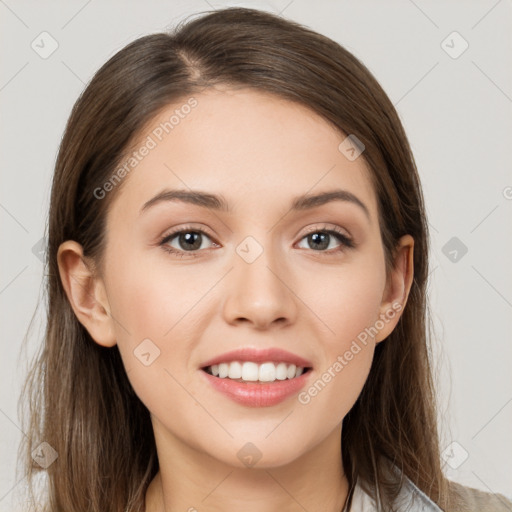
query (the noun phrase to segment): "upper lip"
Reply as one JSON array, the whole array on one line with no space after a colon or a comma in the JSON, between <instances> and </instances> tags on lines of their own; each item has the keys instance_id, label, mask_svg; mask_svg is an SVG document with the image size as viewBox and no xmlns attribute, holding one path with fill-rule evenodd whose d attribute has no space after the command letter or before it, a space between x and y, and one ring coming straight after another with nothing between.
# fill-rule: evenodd
<instances>
[{"instance_id":1,"label":"upper lip","mask_svg":"<svg viewBox=\"0 0 512 512\"><path fill-rule=\"evenodd\" d=\"M247 347L227 352L208 360L204 362L200 367L203 368L217 364L235 361L245 362L247 361L259 363L272 362L294 364L298 367L313 367L311 362L297 355L282 349L276 348L258 349Z\"/></svg>"}]
</instances>

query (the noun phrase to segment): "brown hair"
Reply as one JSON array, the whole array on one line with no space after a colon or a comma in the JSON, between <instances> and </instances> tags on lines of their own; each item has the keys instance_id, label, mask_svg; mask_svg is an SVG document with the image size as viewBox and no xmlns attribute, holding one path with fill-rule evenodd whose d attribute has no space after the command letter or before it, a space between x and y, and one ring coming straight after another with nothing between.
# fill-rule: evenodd
<instances>
[{"instance_id":1,"label":"brown hair","mask_svg":"<svg viewBox=\"0 0 512 512\"><path fill-rule=\"evenodd\" d=\"M404 233L414 237L414 278L408 301L399 323L387 340L377 345L369 377L355 405L344 418L342 432L342 459L351 487L357 479L388 511L401 483L387 469L392 462L438 505L445 506L447 486L440 463L434 390L427 334L426 288L428 269L428 231L420 182L411 149L398 116L390 100L367 68L339 44L301 25L261 11L243 8L231 8L217 11L179 25L173 32L143 36L123 48L99 69L74 106L65 131L55 167L48 226L47 275L47 326L44 342L30 372L23 393L29 405L28 437L22 451L30 482L41 467L31 459L31 450L44 440L60 455L48 468L48 496L45 510L73 512L143 511L145 490L159 468L149 413L129 384L117 346L108 349L97 345L76 318L60 281L56 256L60 243L72 239L83 245L85 255L100 263L104 249L105 218L108 206L120 187L99 201L93 191L108 180L145 125L166 106L216 84L250 88L271 93L309 107L342 133L353 134L365 144L364 158L370 170L378 201L380 227L388 271L391 267L397 242Z\"/></svg>"}]
</instances>

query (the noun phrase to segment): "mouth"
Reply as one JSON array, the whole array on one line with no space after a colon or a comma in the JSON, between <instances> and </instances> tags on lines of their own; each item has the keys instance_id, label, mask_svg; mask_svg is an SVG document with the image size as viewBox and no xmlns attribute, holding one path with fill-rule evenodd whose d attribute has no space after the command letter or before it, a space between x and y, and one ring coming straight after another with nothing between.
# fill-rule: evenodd
<instances>
[{"instance_id":1,"label":"mouth","mask_svg":"<svg viewBox=\"0 0 512 512\"><path fill-rule=\"evenodd\" d=\"M253 361L231 361L210 365L201 368L201 370L210 375L222 379L227 379L241 383L270 383L278 381L293 380L310 371L312 368L308 366L298 366L292 363L278 362L269 361L260 363Z\"/></svg>"},{"instance_id":2,"label":"mouth","mask_svg":"<svg viewBox=\"0 0 512 512\"><path fill-rule=\"evenodd\" d=\"M265 348L258 348L247 346L219 355L202 363L198 369L204 377L205 382L218 392L238 404L248 407L271 407L292 398L308 383L314 365L308 360L296 354L277 347Z\"/></svg>"}]
</instances>

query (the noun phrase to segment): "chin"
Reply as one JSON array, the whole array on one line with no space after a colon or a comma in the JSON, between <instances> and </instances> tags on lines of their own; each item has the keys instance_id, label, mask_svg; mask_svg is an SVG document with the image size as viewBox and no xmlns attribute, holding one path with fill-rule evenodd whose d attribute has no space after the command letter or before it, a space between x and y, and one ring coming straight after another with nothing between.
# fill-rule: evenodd
<instances>
[{"instance_id":1,"label":"chin","mask_svg":"<svg viewBox=\"0 0 512 512\"><path fill-rule=\"evenodd\" d=\"M265 439L259 440L261 433L256 440L251 441L249 436L244 436L244 440L240 442L239 438L230 441L231 447L220 452L216 453L210 453L214 458L227 465L239 468L270 469L282 467L292 463L303 455L304 451L305 443L298 440L295 444L291 438L278 437L277 434L275 439Z\"/></svg>"}]
</instances>

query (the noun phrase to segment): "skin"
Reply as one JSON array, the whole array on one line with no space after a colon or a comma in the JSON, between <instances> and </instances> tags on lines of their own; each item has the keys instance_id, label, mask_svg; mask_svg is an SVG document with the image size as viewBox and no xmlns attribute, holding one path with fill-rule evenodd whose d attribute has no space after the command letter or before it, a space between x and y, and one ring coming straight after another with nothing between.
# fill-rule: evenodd
<instances>
[{"instance_id":1,"label":"skin","mask_svg":"<svg viewBox=\"0 0 512 512\"><path fill-rule=\"evenodd\" d=\"M413 276L413 240L408 234L401 239L393 271L386 275L375 195L363 157L350 162L337 148L346 137L309 109L271 95L250 90L215 87L194 96L199 103L126 177L108 212L106 249L101 273L82 253L82 247L72 240L61 244L58 254L61 279L77 317L98 344L109 347L117 343L132 386L151 414L161 469L145 494L148 512L177 511L341 511L349 490L340 455L342 420L357 399L368 376L376 343L382 342L397 325L398 312L308 404L300 404L296 395L277 405L262 408L239 405L213 389L201 375L200 364L215 356L238 347L280 347L310 360L313 366L308 383L312 383L350 348L352 341L397 304L405 307ZM200 190L223 195L233 211L224 212L180 202L161 202L141 213L142 206L165 188ZM369 218L357 204L336 200L308 211L289 211L294 197L340 188L352 192L367 206ZM182 258L165 251L158 243L172 228L207 231L194 258L177 236L167 244L184 253ZM306 235L337 227L357 245L353 248L345 248L332 234L320 248ZM252 264L241 258L235 248L248 236L252 236L264 250ZM145 367L133 352L148 337L161 352L151 365ZM262 455L254 467L246 467L236 453L250 441ZM159 114L140 140L184 103L186 99Z\"/></svg>"}]
</instances>

